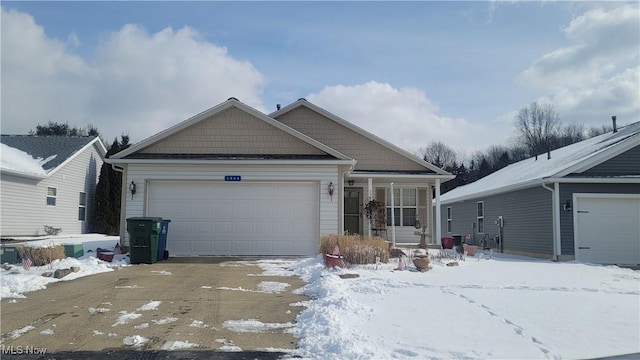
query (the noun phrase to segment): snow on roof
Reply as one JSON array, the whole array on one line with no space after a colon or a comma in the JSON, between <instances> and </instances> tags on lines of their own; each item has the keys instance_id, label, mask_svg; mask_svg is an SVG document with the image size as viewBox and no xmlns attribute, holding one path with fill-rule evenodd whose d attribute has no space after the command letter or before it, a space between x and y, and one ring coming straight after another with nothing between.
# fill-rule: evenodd
<instances>
[{"instance_id":1,"label":"snow on roof","mask_svg":"<svg viewBox=\"0 0 640 360\"><path fill-rule=\"evenodd\" d=\"M0 157L0 168L17 172L38 175L45 175L48 173L43 169L42 164L47 163L57 156L55 154L46 159L38 158L37 160L27 153L4 144L0 144L1 148Z\"/></svg>"},{"instance_id":2,"label":"snow on roof","mask_svg":"<svg viewBox=\"0 0 640 360\"><path fill-rule=\"evenodd\" d=\"M502 189L523 187L531 183L547 178L565 176L562 172L574 166L582 163L629 140L633 139L639 143L640 129L640 121L619 129L616 133L611 132L560 148L550 152L551 159L547 159L546 153L515 163L474 182L457 188L440 196L442 202L449 202L463 200L472 196L490 193L497 193Z\"/></svg>"}]
</instances>

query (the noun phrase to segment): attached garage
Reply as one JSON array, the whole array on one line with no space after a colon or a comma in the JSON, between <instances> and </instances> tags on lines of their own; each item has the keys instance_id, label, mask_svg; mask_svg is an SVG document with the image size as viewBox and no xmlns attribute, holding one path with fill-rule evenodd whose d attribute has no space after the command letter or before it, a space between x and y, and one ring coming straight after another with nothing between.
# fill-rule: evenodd
<instances>
[{"instance_id":1,"label":"attached garage","mask_svg":"<svg viewBox=\"0 0 640 360\"><path fill-rule=\"evenodd\" d=\"M574 232L576 260L592 263L611 264L640 264L640 195L628 194L583 194L575 193L574 198Z\"/></svg>"},{"instance_id":2,"label":"attached garage","mask_svg":"<svg viewBox=\"0 0 640 360\"><path fill-rule=\"evenodd\" d=\"M247 182L191 181L149 181L148 186L147 199L148 215L171 219L171 223L167 247L172 256L225 255L257 256L270 255L312 255L317 253L319 242L319 182Z\"/></svg>"}]
</instances>

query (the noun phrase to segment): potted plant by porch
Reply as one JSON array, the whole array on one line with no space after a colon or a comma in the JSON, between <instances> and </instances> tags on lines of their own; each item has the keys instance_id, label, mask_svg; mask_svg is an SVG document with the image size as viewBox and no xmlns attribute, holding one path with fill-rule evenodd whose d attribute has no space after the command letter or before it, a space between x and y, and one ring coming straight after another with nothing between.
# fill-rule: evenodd
<instances>
[{"instance_id":1,"label":"potted plant by porch","mask_svg":"<svg viewBox=\"0 0 640 360\"><path fill-rule=\"evenodd\" d=\"M468 256L474 256L477 249L477 245L470 245L466 243L461 244L463 245L464 253L465 251Z\"/></svg>"},{"instance_id":2,"label":"potted plant by porch","mask_svg":"<svg viewBox=\"0 0 640 360\"><path fill-rule=\"evenodd\" d=\"M371 224L372 231L376 232L379 237L382 231L386 232L386 210L384 204L374 199L370 199L365 205L362 210L362 213L365 217Z\"/></svg>"}]
</instances>

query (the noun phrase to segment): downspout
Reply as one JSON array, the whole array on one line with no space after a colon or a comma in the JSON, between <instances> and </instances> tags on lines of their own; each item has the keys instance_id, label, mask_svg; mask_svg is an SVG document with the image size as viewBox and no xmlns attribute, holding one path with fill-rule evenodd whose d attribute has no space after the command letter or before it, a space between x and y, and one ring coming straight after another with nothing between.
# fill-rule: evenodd
<instances>
[{"instance_id":1,"label":"downspout","mask_svg":"<svg viewBox=\"0 0 640 360\"><path fill-rule=\"evenodd\" d=\"M559 183L554 183L554 188L549 188L543 181L542 186L543 188L550 191L552 195L552 203L553 243L553 260L558 261L561 252L560 235L560 213L559 208L560 204L559 195Z\"/></svg>"},{"instance_id":2,"label":"downspout","mask_svg":"<svg viewBox=\"0 0 640 360\"><path fill-rule=\"evenodd\" d=\"M435 236L436 236L435 243L437 244L441 244L441 238L442 234L441 225L441 214L440 191L441 181L438 177L435 181L435 193L436 197L435 210L435 223L436 221L435 228L436 229Z\"/></svg>"},{"instance_id":3,"label":"downspout","mask_svg":"<svg viewBox=\"0 0 640 360\"><path fill-rule=\"evenodd\" d=\"M368 196L367 203L372 200L373 200L373 180L372 178L368 178ZM371 237L372 237L372 226L371 219L369 219L367 220L368 226L368 236Z\"/></svg>"}]
</instances>

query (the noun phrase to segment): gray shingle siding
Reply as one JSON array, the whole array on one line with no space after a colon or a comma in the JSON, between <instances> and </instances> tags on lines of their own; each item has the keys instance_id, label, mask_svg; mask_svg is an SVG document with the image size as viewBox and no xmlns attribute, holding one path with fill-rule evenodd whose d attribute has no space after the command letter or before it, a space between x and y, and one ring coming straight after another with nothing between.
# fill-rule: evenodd
<instances>
[{"instance_id":1,"label":"gray shingle siding","mask_svg":"<svg viewBox=\"0 0 640 360\"><path fill-rule=\"evenodd\" d=\"M560 204L564 204L568 201L572 202L573 193L599 193L622 194L629 193L636 194L640 194L640 184L560 184ZM561 241L561 249L562 255L575 255L574 240L573 215L573 211L561 211L560 215Z\"/></svg>"},{"instance_id":2,"label":"gray shingle siding","mask_svg":"<svg viewBox=\"0 0 640 360\"><path fill-rule=\"evenodd\" d=\"M486 234L490 238L494 238L500 232L494 221L501 215L504 220L504 229L503 238L505 251L515 251L553 255L553 230L551 209L552 199L551 192L540 187L535 187L527 189L455 203L442 206L442 225L445 230L447 225L446 212L447 207L451 206L453 211L452 234L471 234L471 243L474 237L472 224L477 222L476 209L478 201L484 201L484 234L475 233L475 240L477 244ZM443 236L451 235L443 231Z\"/></svg>"},{"instance_id":3,"label":"gray shingle siding","mask_svg":"<svg viewBox=\"0 0 640 360\"><path fill-rule=\"evenodd\" d=\"M640 146L637 146L594 167L580 174L572 174L572 176L604 176L627 175L640 175Z\"/></svg>"}]
</instances>

